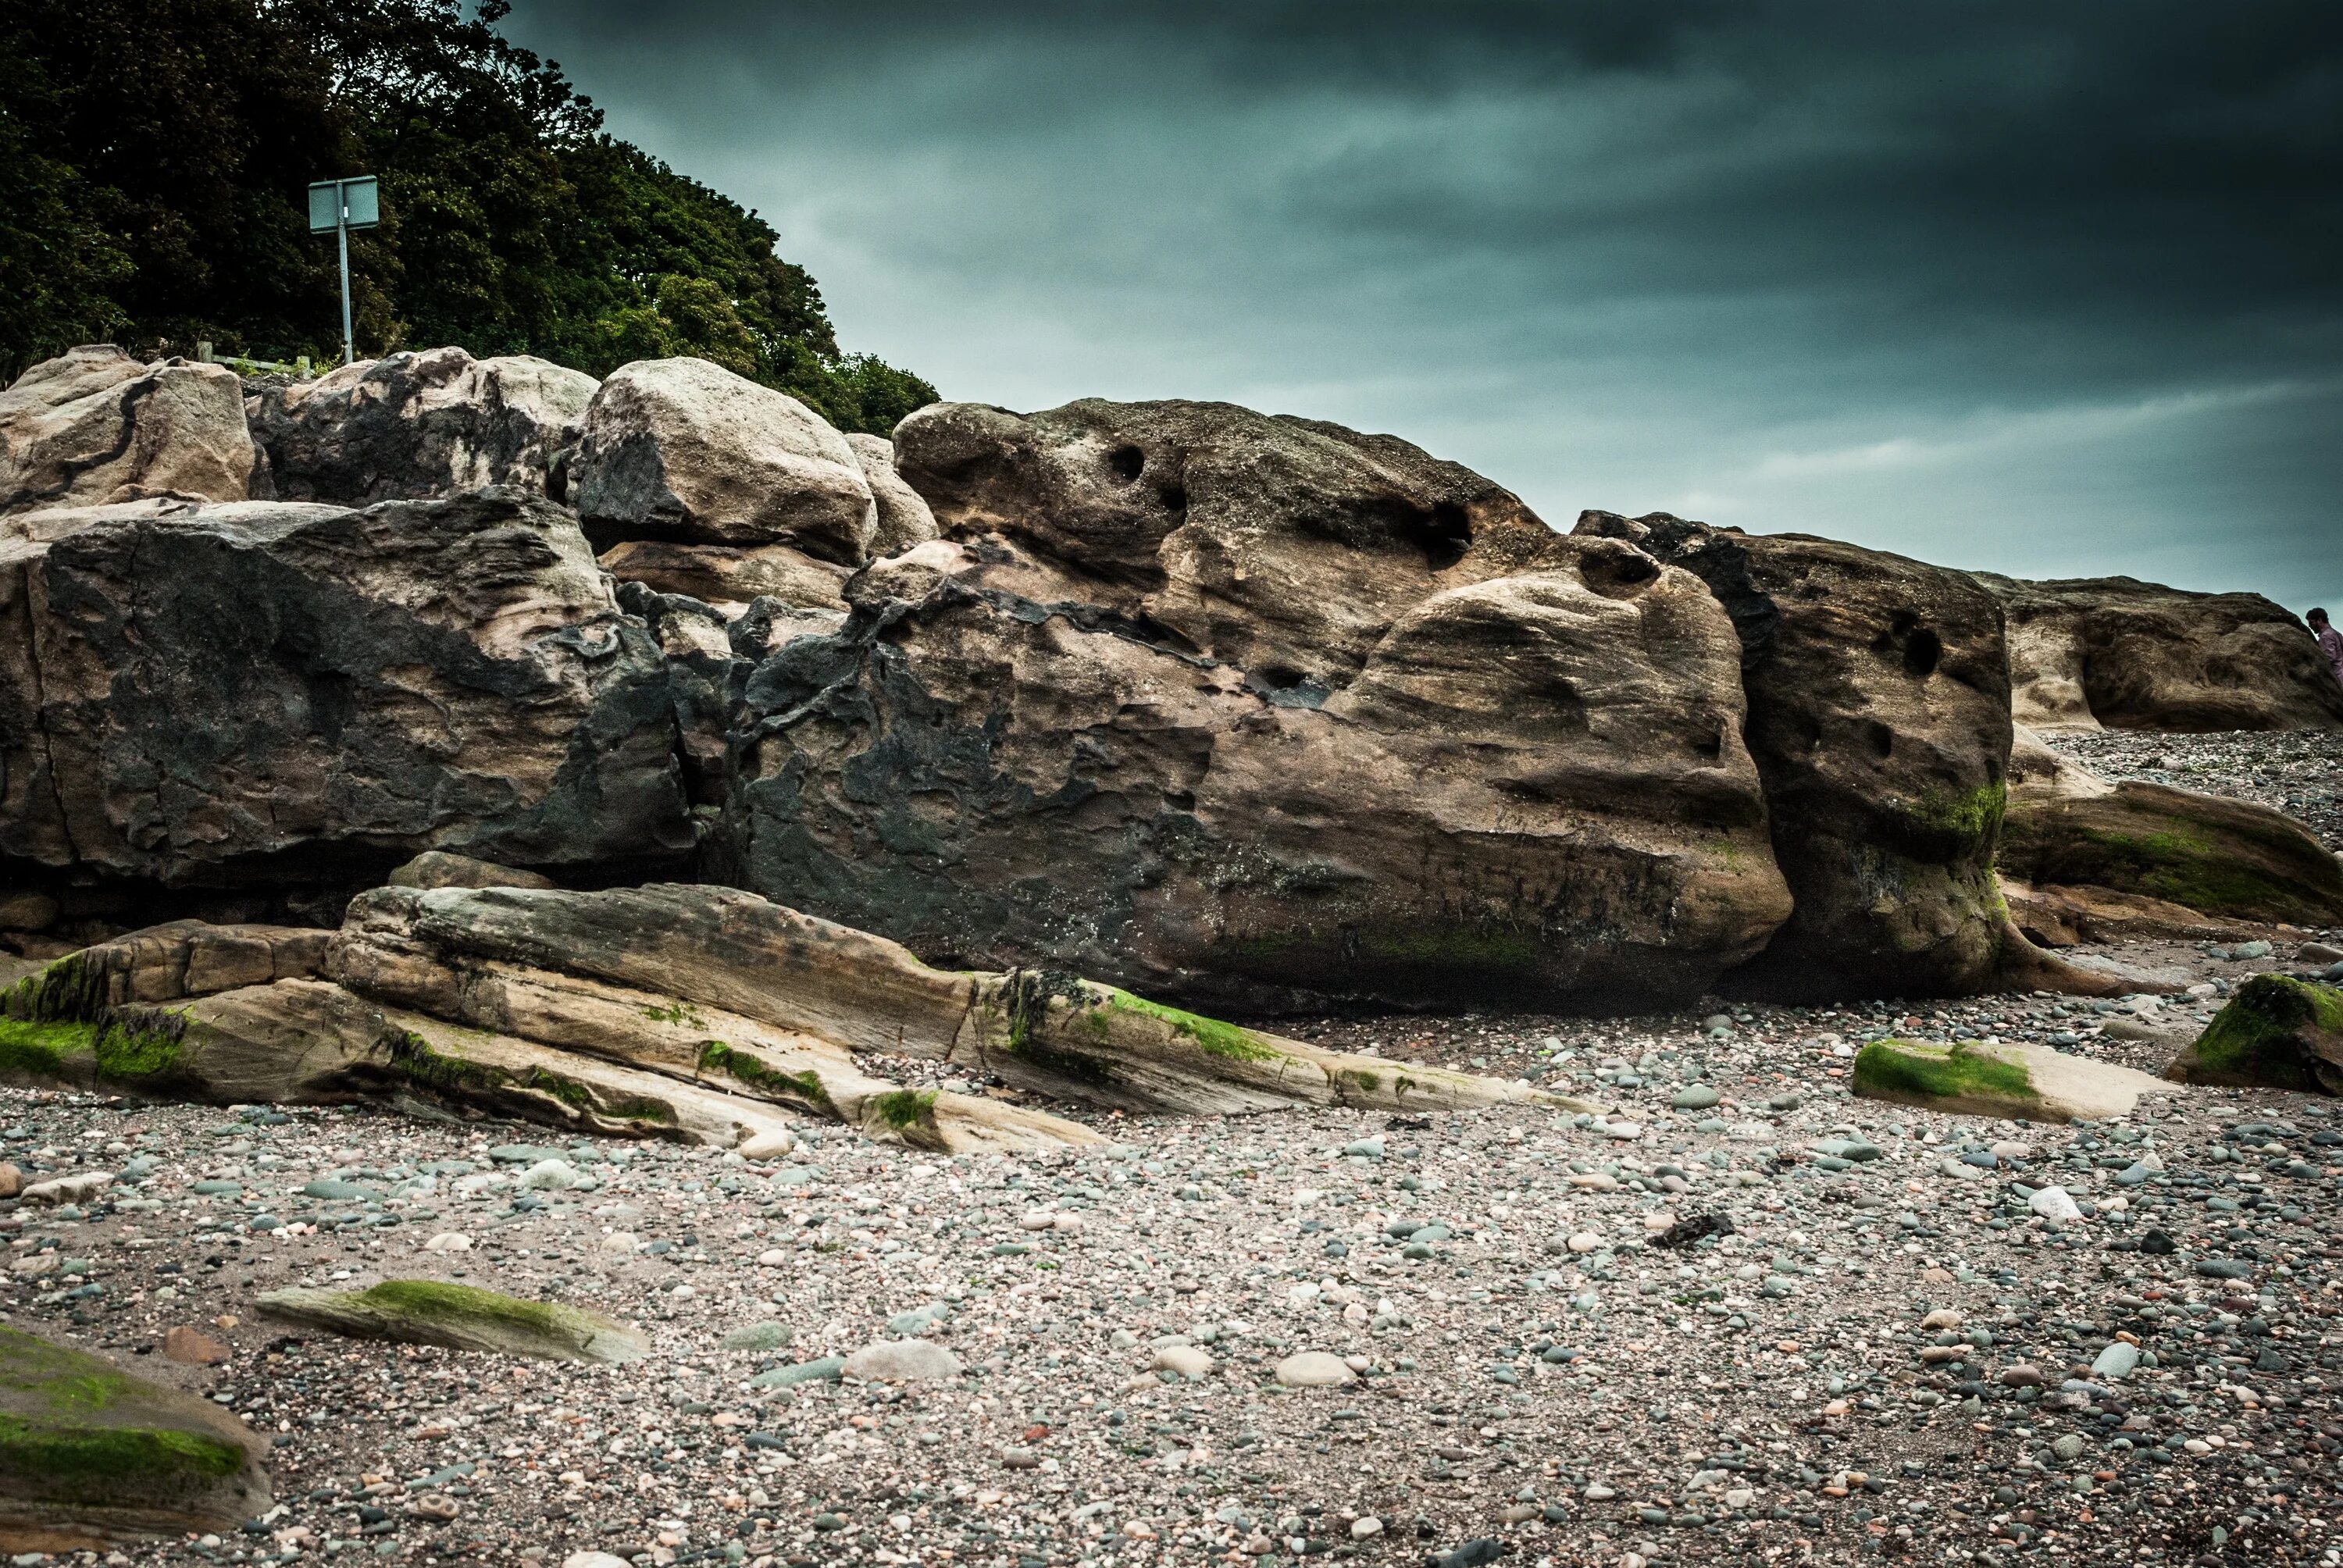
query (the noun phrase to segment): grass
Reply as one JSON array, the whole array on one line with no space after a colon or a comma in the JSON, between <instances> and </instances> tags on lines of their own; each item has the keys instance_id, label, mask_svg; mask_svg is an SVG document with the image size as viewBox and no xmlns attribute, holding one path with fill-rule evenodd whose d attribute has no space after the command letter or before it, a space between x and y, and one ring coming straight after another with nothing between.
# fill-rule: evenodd
<instances>
[{"instance_id":1,"label":"grass","mask_svg":"<svg viewBox=\"0 0 2343 1568\"><path fill-rule=\"evenodd\" d=\"M2173 1065L2172 1075L2183 1081L2238 1087L2265 1087L2311 1092L2324 1091L2305 1033L2316 1031L2343 1040L2343 991L2272 973L2249 979L2194 1043Z\"/></svg>"},{"instance_id":2,"label":"grass","mask_svg":"<svg viewBox=\"0 0 2343 1568\"><path fill-rule=\"evenodd\" d=\"M1958 1047L1940 1049L1930 1043L1891 1040L1868 1043L1855 1057L1851 1082L1856 1093L1875 1098L1929 1101L1995 1099L2028 1102L2039 1098L2025 1066Z\"/></svg>"},{"instance_id":3,"label":"grass","mask_svg":"<svg viewBox=\"0 0 2343 1568\"><path fill-rule=\"evenodd\" d=\"M872 1103L873 1111L885 1124L900 1131L920 1124L930 1118L939 1096L936 1091L897 1090L876 1097Z\"/></svg>"}]
</instances>

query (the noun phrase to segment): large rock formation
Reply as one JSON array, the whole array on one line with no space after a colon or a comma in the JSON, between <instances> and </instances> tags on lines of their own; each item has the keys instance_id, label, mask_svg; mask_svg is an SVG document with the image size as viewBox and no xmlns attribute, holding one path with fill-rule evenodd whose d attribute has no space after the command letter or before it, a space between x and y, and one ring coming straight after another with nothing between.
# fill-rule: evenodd
<instances>
[{"instance_id":1,"label":"large rock formation","mask_svg":"<svg viewBox=\"0 0 2343 1568\"><path fill-rule=\"evenodd\" d=\"M1520 1101L1592 1110L1519 1085L1333 1052L1180 1011L1061 972L976 973L930 969L896 944L729 890L670 885L593 894L515 888L383 888L356 900L339 934L179 921L72 954L0 994L9 1048L0 1064L21 1076L232 1104L419 1095L586 1131L719 1144L786 1138L796 1115L834 1117L879 1138L948 1151L1098 1142L1081 1124L987 1097L901 1088L862 1070L865 1053L943 1061L1063 1100L1138 1111L1249 1111L1302 1102L1399 1111Z\"/></svg>"},{"instance_id":2,"label":"large rock formation","mask_svg":"<svg viewBox=\"0 0 2343 1568\"><path fill-rule=\"evenodd\" d=\"M723 551L721 570L744 581L756 570L740 558L770 557L768 577L785 577L806 591L820 583L820 565L850 569L867 561L880 514L860 457L842 435L799 400L696 357L630 363L614 373L593 397L570 476L583 527L614 571L666 591L692 591L678 568L703 547ZM617 547L649 540L669 547L661 552L623 551ZM834 582L828 599L809 593L799 603L837 603Z\"/></svg>"},{"instance_id":3,"label":"large rock formation","mask_svg":"<svg viewBox=\"0 0 2343 1568\"><path fill-rule=\"evenodd\" d=\"M2087 886L2228 919L2315 925L2343 924L2343 868L2307 828L2278 811L2254 803L2135 780L2110 783L2054 753L2022 728L2012 754L2009 797L1998 859L2006 875L2042 887Z\"/></svg>"},{"instance_id":4,"label":"large rock formation","mask_svg":"<svg viewBox=\"0 0 2343 1568\"><path fill-rule=\"evenodd\" d=\"M2007 618L2013 702L2017 721L2037 729L2114 728L2182 732L2343 728L2343 691L2301 620L2259 594L2198 594L2127 578L2032 581L1975 574L2002 602Z\"/></svg>"},{"instance_id":5,"label":"large rock formation","mask_svg":"<svg viewBox=\"0 0 2343 1568\"><path fill-rule=\"evenodd\" d=\"M145 364L110 345L92 345L35 365L0 396L0 513L96 505L161 496L224 501L246 498L255 466L255 448L246 425L241 382L226 367L174 359Z\"/></svg>"},{"instance_id":6,"label":"large rock formation","mask_svg":"<svg viewBox=\"0 0 2343 1568\"><path fill-rule=\"evenodd\" d=\"M2247 981L2198 1037L2167 1066L2167 1076L2177 1082L2343 1095L2343 990L2281 975L2265 973Z\"/></svg>"},{"instance_id":7,"label":"large rock formation","mask_svg":"<svg viewBox=\"0 0 2343 1568\"><path fill-rule=\"evenodd\" d=\"M269 503L39 516L0 545L0 855L14 879L98 876L177 887L365 887L418 850L444 848L516 866L589 868L605 876L675 862L693 847L674 755L674 727L665 663L640 623L621 616L574 522L541 496L490 489L444 501L389 502L365 510Z\"/></svg>"},{"instance_id":8,"label":"large rock formation","mask_svg":"<svg viewBox=\"0 0 2343 1568\"><path fill-rule=\"evenodd\" d=\"M1762 947L1788 909L1765 839L1757 775L1742 743L1738 643L1706 589L1627 544L1559 538L1502 488L1397 441L1215 405L1091 403L1030 417L950 404L916 413L898 428L900 465L955 536L871 567L850 590L856 611L840 635L789 640L741 683L724 839L743 884L903 940L940 961L1061 964L1165 994L1257 1006L1342 999L1535 999L1611 1005L1694 996Z\"/></svg>"},{"instance_id":9,"label":"large rock formation","mask_svg":"<svg viewBox=\"0 0 2343 1568\"><path fill-rule=\"evenodd\" d=\"M598 384L591 377L528 355L476 359L461 347L447 347L343 366L317 379L263 382L246 405L253 437L263 453L277 498L362 506L383 500L438 498L493 485L546 492L558 460L575 445Z\"/></svg>"},{"instance_id":10,"label":"large rock formation","mask_svg":"<svg viewBox=\"0 0 2343 1568\"><path fill-rule=\"evenodd\" d=\"M897 554L940 536L937 522L927 501L901 477L896 469L891 441L864 433L847 433L844 437L858 459L873 497L878 520L867 551L871 559Z\"/></svg>"},{"instance_id":11,"label":"large rock formation","mask_svg":"<svg viewBox=\"0 0 2343 1568\"><path fill-rule=\"evenodd\" d=\"M263 1438L207 1399L146 1382L95 1355L0 1326L0 1550L19 1553L94 1553L138 1536L171 1537L231 1530L269 1511L272 1500Z\"/></svg>"},{"instance_id":12,"label":"large rock formation","mask_svg":"<svg viewBox=\"0 0 2343 1568\"><path fill-rule=\"evenodd\" d=\"M1749 709L1747 739L1764 784L1775 854L1796 902L1788 921L1739 981L1762 993L1795 997L1956 993L1986 989L2002 971L2005 945L2014 938L1994 885L1993 864L2012 736L2000 607L1966 575L1850 545L1799 535L1754 536L1658 514L1637 519L1590 511L1578 523L1579 535L1634 540L1656 558L1700 576L1731 616L1740 639Z\"/></svg>"}]
</instances>

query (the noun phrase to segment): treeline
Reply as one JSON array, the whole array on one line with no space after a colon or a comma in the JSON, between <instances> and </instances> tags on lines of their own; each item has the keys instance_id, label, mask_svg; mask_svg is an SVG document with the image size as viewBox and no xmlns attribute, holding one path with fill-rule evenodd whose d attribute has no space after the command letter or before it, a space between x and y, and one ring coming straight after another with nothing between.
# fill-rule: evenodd
<instances>
[{"instance_id":1,"label":"treeline","mask_svg":"<svg viewBox=\"0 0 2343 1568\"><path fill-rule=\"evenodd\" d=\"M257 359L337 358L341 334L334 245L307 232L304 189L310 181L360 172L381 176L385 222L351 237L356 333L361 355L453 342L478 355L528 352L601 376L628 360L692 353L801 397L842 428L882 433L937 392L914 374L840 349L813 278L773 253L774 231L752 213L603 131L600 112L551 63L509 45L496 31L508 0L468 10L456 0L0 0L0 384L62 347L94 339L185 354L200 339Z\"/></svg>"}]
</instances>

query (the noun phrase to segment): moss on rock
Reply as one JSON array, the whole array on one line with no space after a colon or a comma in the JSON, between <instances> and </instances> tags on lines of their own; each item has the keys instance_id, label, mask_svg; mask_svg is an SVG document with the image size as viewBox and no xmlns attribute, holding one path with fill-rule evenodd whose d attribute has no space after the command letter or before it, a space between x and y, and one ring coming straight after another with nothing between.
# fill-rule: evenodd
<instances>
[{"instance_id":1,"label":"moss on rock","mask_svg":"<svg viewBox=\"0 0 2343 1568\"><path fill-rule=\"evenodd\" d=\"M2024 1064L1946 1042L1886 1040L1867 1043L1855 1058L1850 1084L1857 1096L1970 1114L2025 1116L2034 1113L2041 1100Z\"/></svg>"},{"instance_id":2,"label":"moss on rock","mask_svg":"<svg viewBox=\"0 0 2343 1568\"><path fill-rule=\"evenodd\" d=\"M2179 1082L2231 1087L2255 1087L2343 1095L2343 991L2278 974L2264 974L2247 980L2199 1036L2167 1070L2167 1076Z\"/></svg>"}]
</instances>

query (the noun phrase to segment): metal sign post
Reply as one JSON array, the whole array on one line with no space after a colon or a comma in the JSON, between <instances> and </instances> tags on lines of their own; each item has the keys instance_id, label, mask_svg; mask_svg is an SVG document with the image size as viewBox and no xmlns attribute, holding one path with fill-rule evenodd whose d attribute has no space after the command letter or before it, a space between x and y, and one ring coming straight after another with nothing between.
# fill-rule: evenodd
<instances>
[{"instance_id":1,"label":"metal sign post","mask_svg":"<svg viewBox=\"0 0 2343 1568\"><path fill-rule=\"evenodd\" d=\"M308 186L309 228L314 234L331 229L337 235L345 364L355 362L350 296L347 238L349 229L376 226L380 220L377 176L363 176L314 183Z\"/></svg>"}]
</instances>

